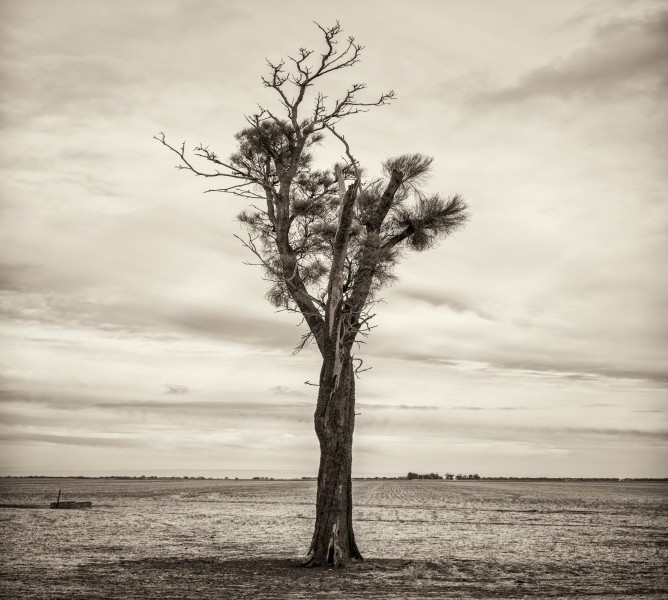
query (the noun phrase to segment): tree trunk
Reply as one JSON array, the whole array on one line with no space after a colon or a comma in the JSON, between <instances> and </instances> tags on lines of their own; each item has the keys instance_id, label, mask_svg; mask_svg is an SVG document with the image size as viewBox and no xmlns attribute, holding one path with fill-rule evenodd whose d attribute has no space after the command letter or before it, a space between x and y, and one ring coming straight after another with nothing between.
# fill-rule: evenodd
<instances>
[{"instance_id":1,"label":"tree trunk","mask_svg":"<svg viewBox=\"0 0 668 600\"><path fill-rule=\"evenodd\" d=\"M307 558L306 566L344 566L351 560L363 560L355 541L352 520L352 484L351 479L352 447L355 413L355 376L351 358L347 355L340 358L340 365L333 360L325 359L321 372L318 400L314 420L321 451L317 488L316 515L315 527L310 549Z\"/></svg>"}]
</instances>

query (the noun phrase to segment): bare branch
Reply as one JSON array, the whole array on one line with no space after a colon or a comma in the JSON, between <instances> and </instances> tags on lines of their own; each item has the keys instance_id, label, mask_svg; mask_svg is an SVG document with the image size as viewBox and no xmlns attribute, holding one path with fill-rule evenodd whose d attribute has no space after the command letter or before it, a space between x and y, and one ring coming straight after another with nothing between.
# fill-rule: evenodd
<instances>
[{"instance_id":1,"label":"bare branch","mask_svg":"<svg viewBox=\"0 0 668 600\"><path fill-rule=\"evenodd\" d=\"M350 150L349 144L348 144L343 135L338 133L332 126L327 125L326 128L336 137L341 141L345 148L345 152L350 162L351 167L354 171L357 185L361 184L361 173L359 167L359 163L353 156Z\"/></svg>"},{"instance_id":2,"label":"bare branch","mask_svg":"<svg viewBox=\"0 0 668 600\"><path fill-rule=\"evenodd\" d=\"M354 368L354 373L357 378L359 378L359 374L363 372L365 372L370 370L374 367L362 368L363 364L363 360L360 358L356 357L352 357L351 361L355 362L359 362L358 366Z\"/></svg>"},{"instance_id":3,"label":"bare branch","mask_svg":"<svg viewBox=\"0 0 668 600\"><path fill-rule=\"evenodd\" d=\"M218 170L212 173L203 172L194 167L188 160L185 155L185 140L179 149L176 148L167 143L164 132L161 132L152 138L156 140L173 152L178 155L183 164L175 167L180 170L188 170L199 176L210 178L211 177L226 177L238 179L248 179L249 175L240 171L232 166L217 159L215 154L200 146L195 149L195 155L206 158L208 160L222 166L231 171L230 173L225 173Z\"/></svg>"}]
</instances>

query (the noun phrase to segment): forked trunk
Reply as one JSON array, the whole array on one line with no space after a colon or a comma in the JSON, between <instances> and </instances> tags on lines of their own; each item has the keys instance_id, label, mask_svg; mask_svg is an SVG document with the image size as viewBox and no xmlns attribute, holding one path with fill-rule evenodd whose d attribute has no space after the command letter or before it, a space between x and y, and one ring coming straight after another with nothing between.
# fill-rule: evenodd
<instances>
[{"instance_id":1,"label":"forked trunk","mask_svg":"<svg viewBox=\"0 0 668 600\"><path fill-rule=\"evenodd\" d=\"M321 453L317 487L316 516L315 527L306 566L345 565L351 560L363 560L355 542L352 519L352 487L351 483L352 447L355 413L355 377L350 356L343 356L339 365L325 359L321 373L318 400L315 416L315 428L320 444Z\"/></svg>"}]
</instances>

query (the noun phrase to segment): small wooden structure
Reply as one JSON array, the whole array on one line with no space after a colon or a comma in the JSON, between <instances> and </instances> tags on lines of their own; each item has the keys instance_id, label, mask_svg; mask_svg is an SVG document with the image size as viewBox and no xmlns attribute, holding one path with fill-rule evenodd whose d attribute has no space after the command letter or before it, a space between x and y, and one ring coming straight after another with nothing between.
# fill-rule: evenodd
<instances>
[{"instance_id":1,"label":"small wooden structure","mask_svg":"<svg viewBox=\"0 0 668 600\"><path fill-rule=\"evenodd\" d=\"M60 502L61 490L59 490L58 495L57 501L50 504L50 509L75 509L92 508L92 502L88 501L74 501Z\"/></svg>"},{"instance_id":2,"label":"small wooden structure","mask_svg":"<svg viewBox=\"0 0 668 600\"><path fill-rule=\"evenodd\" d=\"M55 509L71 509L92 508L92 502L88 501L76 502L78 501L68 501L66 502L53 502L50 504L50 508Z\"/></svg>"}]
</instances>

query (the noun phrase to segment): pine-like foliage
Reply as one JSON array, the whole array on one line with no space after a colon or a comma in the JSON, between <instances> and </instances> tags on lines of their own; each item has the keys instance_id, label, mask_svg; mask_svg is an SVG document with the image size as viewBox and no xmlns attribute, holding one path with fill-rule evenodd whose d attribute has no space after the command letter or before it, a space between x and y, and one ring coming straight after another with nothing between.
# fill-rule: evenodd
<instances>
[{"instance_id":1,"label":"pine-like foliage","mask_svg":"<svg viewBox=\"0 0 668 600\"><path fill-rule=\"evenodd\" d=\"M447 198L424 195L419 185L426 180L432 165L432 158L419 154L407 154L387 159L383 164L384 177L367 182L361 180L355 202L346 255L342 292L344 301L348 299L359 276L363 256L367 257L363 267L373 269L373 292L394 281L392 272L402 247L422 252L465 224L467 218L466 205L459 195ZM297 258L300 276L323 312L327 299L327 283L332 264L333 246L339 224L339 216L342 200L333 171L323 171L312 168L311 155L303 154L291 191L288 215L290 244ZM237 218L249 229L256 254L261 258L266 278L273 284L266 297L276 307L298 310L290 296L280 262L275 228L267 211L258 208L242 211ZM263 122L261 137L254 129L245 130L237 136L240 148L230 161L242 168L251 169L264 164L267 181L279 181L284 161L283 155L290 142L289 129L282 131L277 124ZM393 173L401 182L392 199L390 210L379 231L370 232L365 225L381 203L383 194Z\"/></svg>"}]
</instances>

